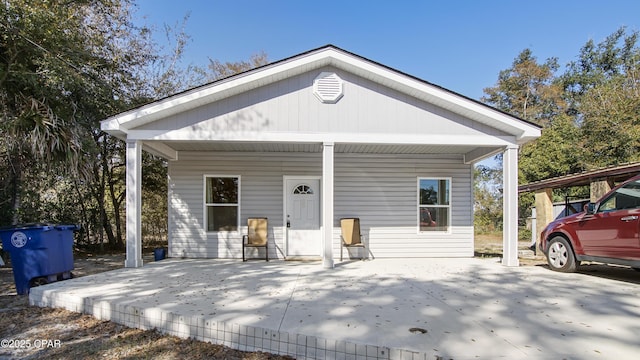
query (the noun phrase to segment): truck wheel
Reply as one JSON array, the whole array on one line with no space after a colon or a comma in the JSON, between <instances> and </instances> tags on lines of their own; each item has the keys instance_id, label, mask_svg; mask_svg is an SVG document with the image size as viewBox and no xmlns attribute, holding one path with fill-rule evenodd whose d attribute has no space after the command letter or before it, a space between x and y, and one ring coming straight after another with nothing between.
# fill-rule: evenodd
<instances>
[{"instance_id":1,"label":"truck wheel","mask_svg":"<svg viewBox=\"0 0 640 360\"><path fill-rule=\"evenodd\" d=\"M557 236L550 241L547 253L547 262L552 270L562 272L575 272L577 268L578 264L572 249L567 240L562 237Z\"/></svg>"}]
</instances>

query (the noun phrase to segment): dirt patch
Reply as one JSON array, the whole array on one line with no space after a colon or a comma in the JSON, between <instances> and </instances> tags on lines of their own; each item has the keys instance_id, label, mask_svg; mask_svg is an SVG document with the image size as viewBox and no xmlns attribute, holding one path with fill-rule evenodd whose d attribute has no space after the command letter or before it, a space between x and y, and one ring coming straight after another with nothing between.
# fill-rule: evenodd
<instances>
[{"instance_id":1,"label":"dirt patch","mask_svg":"<svg viewBox=\"0 0 640 360\"><path fill-rule=\"evenodd\" d=\"M475 249L474 251L475 257L484 258L502 258L503 245L502 242L502 233L497 233L493 234L475 234ZM539 250L534 253L530 248L530 241L520 241L518 244L518 256L520 265L525 266L541 266L546 265L546 258Z\"/></svg>"},{"instance_id":2,"label":"dirt patch","mask_svg":"<svg viewBox=\"0 0 640 360\"><path fill-rule=\"evenodd\" d=\"M282 360L294 358L261 352L245 352L205 342L161 334L157 331L133 329L113 322L97 320L91 316L60 309L34 307L28 305L28 296L17 296L11 266L0 267L0 339L2 343L0 347L0 359L28 359L45 358L68 359L241 359L262 360L267 359ZM107 255L93 256L90 255L75 259L74 276L82 276L122 268L124 263L124 255ZM151 261L152 255L147 255L144 261Z\"/></svg>"}]
</instances>

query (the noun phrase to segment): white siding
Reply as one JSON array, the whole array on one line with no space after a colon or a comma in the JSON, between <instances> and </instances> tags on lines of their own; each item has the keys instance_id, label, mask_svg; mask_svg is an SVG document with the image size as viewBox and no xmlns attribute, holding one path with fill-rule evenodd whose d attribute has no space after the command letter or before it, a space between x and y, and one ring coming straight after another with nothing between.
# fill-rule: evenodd
<instances>
[{"instance_id":1,"label":"white siding","mask_svg":"<svg viewBox=\"0 0 640 360\"><path fill-rule=\"evenodd\" d=\"M473 256L472 167L463 163L459 157L438 157L426 155L395 155L335 154L335 189L334 256L339 257L339 218L358 216L373 257L448 257ZM181 152L178 161L169 163L170 190L169 195L169 228L170 256L225 258L241 258L241 237L248 217L269 217L270 257L282 258L284 254L283 223L283 175L322 175L321 153ZM221 235L204 231L203 178L204 174L241 175L240 232ZM447 177L452 179L451 233L419 233L417 223L417 177Z\"/></svg>"},{"instance_id":2,"label":"white siding","mask_svg":"<svg viewBox=\"0 0 640 360\"><path fill-rule=\"evenodd\" d=\"M372 155L336 154L335 217L359 217L362 231L370 245L371 252L374 257L450 257L473 256L473 230L472 167L452 158L432 158L422 155ZM417 222L417 177L451 177L451 233L419 233ZM340 252L338 241L333 253Z\"/></svg>"},{"instance_id":3,"label":"white siding","mask_svg":"<svg viewBox=\"0 0 640 360\"><path fill-rule=\"evenodd\" d=\"M246 232L246 218L251 217L267 217L269 221L270 257L283 257L282 211L283 207L283 174L294 175L321 175L321 154L309 153L233 153L193 152L185 153L181 152L179 161L169 162L169 228L170 256L222 258L241 258L241 234ZM240 222L241 227L239 232L225 234L207 233L204 228L203 179L204 174L229 175L241 175ZM275 240L276 249L272 246Z\"/></svg>"}]
</instances>

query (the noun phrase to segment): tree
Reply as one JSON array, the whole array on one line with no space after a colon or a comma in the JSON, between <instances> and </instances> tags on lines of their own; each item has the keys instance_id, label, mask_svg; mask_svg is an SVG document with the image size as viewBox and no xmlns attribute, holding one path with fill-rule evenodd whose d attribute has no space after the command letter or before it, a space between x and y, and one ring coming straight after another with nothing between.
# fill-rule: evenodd
<instances>
[{"instance_id":1,"label":"tree","mask_svg":"<svg viewBox=\"0 0 640 360\"><path fill-rule=\"evenodd\" d=\"M140 75L159 57L150 40L148 29L134 26L131 20L131 4L128 0L114 1L61 1L33 2L21 0L8 0L0 8L0 95L0 112L2 116L0 144L3 175L2 180L3 197L11 200L2 203L2 223L70 220L82 223L84 232L91 232L100 239L104 230L111 245L115 247L122 243L118 209L108 214L109 203L116 205L122 202L124 188L117 185L119 177L117 159L123 158L120 143L99 130L99 121L108 116L149 100L148 85ZM70 209L65 212L52 212L51 202L46 199L55 199L59 208ZM70 190L77 202L73 203L59 194ZM113 222L117 225L115 233L110 229ZM59 184L68 184L69 188L61 189Z\"/></svg>"},{"instance_id":2,"label":"tree","mask_svg":"<svg viewBox=\"0 0 640 360\"><path fill-rule=\"evenodd\" d=\"M573 165L575 160L570 157L571 152L565 153L566 136L571 136L571 125L562 119L562 115L566 107L562 95L562 88L555 80L555 73L558 69L557 59L553 58L547 59L543 64L539 64L536 58L529 49L525 49L514 59L511 68L500 71L496 86L484 89L486 96L480 99L484 102L506 112L545 127L543 134L544 141L527 144L520 148L519 155L520 182L528 182L551 176L565 175ZM483 181L476 181L475 193L486 199L481 199L483 203L493 203L501 205L501 195L496 193L488 193L483 187ZM494 225L501 220L502 213L495 211L491 212L485 211L479 213L480 219L492 216ZM520 205L520 214L526 214L532 202L532 198L521 198ZM545 147L551 144L556 151L550 151ZM502 165L498 166L493 172L501 171ZM498 164L502 160L501 156L497 156ZM543 169L538 169L539 165L544 166L549 165Z\"/></svg>"},{"instance_id":3,"label":"tree","mask_svg":"<svg viewBox=\"0 0 640 360\"><path fill-rule=\"evenodd\" d=\"M585 168L593 168L640 160L640 121L638 117L640 106L640 50L638 46L638 32L627 33L626 28L621 28L596 45L591 39L582 48L578 60L569 64L567 72L560 78L565 90L565 97L571 105L571 113L580 127L581 131L582 162Z\"/></svg>"},{"instance_id":4,"label":"tree","mask_svg":"<svg viewBox=\"0 0 640 360\"><path fill-rule=\"evenodd\" d=\"M541 137L534 141L523 146L519 153L519 183L527 183L580 172L584 169L581 139L581 131L572 117L565 115L559 115L554 118L548 126L542 129ZM534 198L532 194L521 194L519 201L520 214L527 217L530 212L530 208L534 206ZM566 195L576 196L585 192L581 189L554 190L555 201L563 200Z\"/></svg>"},{"instance_id":5,"label":"tree","mask_svg":"<svg viewBox=\"0 0 640 360\"><path fill-rule=\"evenodd\" d=\"M491 232L501 228L503 215L502 206L502 170L487 166L479 165L474 170L474 226L477 232Z\"/></svg>"},{"instance_id":6,"label":"tree","mask_svg":"<svg viewBox=\"0 0 640 360\"><path fill-rule=\"evenodd\" d=\"M589 156L584 159L588 167L601 167L640 160L640 78L640 66L622 76L617 76L603 84L597 85L586 92L582 98L581 112L582 116L583 148L588 151Z\"/></svg>"},{"instance_id":7,"label":"tree","mask_svg":"<svg viewBox=\"0 0 640 360\"><path fill-rule=\"evenodd\" d=\"M514 60L510 69L502 70L499 74L497 84L493 87L483 89L486 96L480 100L488 104L526 120L541 125L546 125L557 115L561 112L564 106L561 95L561 88L553 82L555 73L558 69L557 58L547 59L544 64L538 64L530 49L524 49Z\"/></svg>"},{"instance_id":8,"label":"tree","mask_svg":"<svg viewBox=\"0 0 640 360\"><path fill-rule=\"evenodd\" d=\"M570 62L567 66L567 71L559 78L565 98L570 106L570 114L575 115L580 113L581 99L588 91L598 85L606 83L611 79L620 76L625 76L628 70L636 67L638 50L637 48L638 32L632 32L628 35L625 27L621 27L600 43L596 45L593 40L589 40L581 49L577 61Z\"/></svg>"},{"instance_id":9,"label":"tree","mask_svg":"<svg viewBox=\"0 0 640 360\"><path fill-rule=\"evenodd\" d=\"M252 55L248 61L228 62L223 62L209 58L208 72L206 74L206 79L209 81L213 81L224 78L255 68L268 64L268 58L266 53L263 51Z\"/></svg>"},{"instance_id":10,"label":"tree","mask_svg":"<svg viewBox=\"0 0 640 360\"><path fill-rule=\"evenodd\" d=\"M77 30L79 25L75 9L51 2L36 5L23 1L7 1L0 8L0 85L0 112L2 116L0 131L3 151L10 171L7 180L9 184L7 196L13 214L11 222L15 224L18 220L24 174L25 170L36 164L76 163L80 150L79 136L73 123L73 108L66 106L71 92L78 86L79 70L69 62L68 58L85 55L78 46L82 39Z\"/></svg>"},{"instance_id":11,"label":"tree","mask_svg":"<svg viewBox=\"0 0 640 360\"><path fill-rule=\"evenodd\" d=\"M152 29L135 25L132 21L133 3L129 0L93 0L32 2L27 0L6 0L0 8L0 159L0 224L47 221L80 223L82 227L82 244L105 244L114 249L123 247L125 180L123 143L100 130L98 122L111 115L229 74L266 63L266 54L255 55L249 62L231 63L211 62L217 66L211 71L190 65L184 66L181 59L190 37L183 31L188 16L177 26L164 28L166 35L175 45L167 51L152 41ZM166 164L163 160L145 153L143 157L143 217L150 226L144 232L156 238L166 235Z\"/></svg>"},{"instance_id":12,"label":"tree","mask_svg":"<svg viewBox=\"0 0 640 360\"><path fill-rule=\"evenodd\" d=\"M541 137L534 141L522 147L519 154L519 178L521 183L527 183L582 171L581 158L580 129L571 117L564 115L562 116L556 116L548 126L542 129Z\"/></svg>"},{"instance_id":13,"label":"tree","mask_svg":"<svg viewBox=\"0 0 640 360\"><path fill-rule=\"evenodd\" d=\"M482 99L505 111L535 122L543 126L542 135L539 139L523 146L520 151L520 182L530 182L569 174L593 168L640 160L640 121L638 117L640 110L640 55L637 32L627 32L625 28L620 28L597 45L592 39L582 47L577 60L569 63L565 72L559 76L555 76L555 61L537 65L529 51L525 50L514 61L512 68L501 72L497 86L485 90L488 96ZM567 195L585 195L585 190L579 188L553 191L557 200ZM520 198L522 212L533 202L531 195Z\"/></svg>"},{"instance_id":14,"label":"tree","mask_svg":"<svg viewBox=\"0 0 640 360\"><path fill-rule=\"evenodd\" d=\"M550 58L540 65L530 49L524 49L514 60L510 68L500 71L496 86L484 89L486 96L480 99L484 102L506 112L542 126L549 128L555 120L563 113L566 106L562 96L562 87L555 80L555 73L559 67L556 58ZM534 181L532 175L541 174L553 176L564 175L563 171L569 165L563 164L553 168L548 168L544 172L528 169L527 160L532 157L543 163L556 161L549 152L528 143L520 149L520 170L524 169L525 176L520 176L520 181ZM566 128L566 123L562 123L559 128ZM551 137L555 138L557 134L550 133ZM501 157L497 156L498 161L501 162Z\"/></svg>"},{"instance_id":15,"label":"tree","mask_svg":"<svg viewBox=\"0 0 640 360\"><path fill-rule=\"evenodd\" d=\"M10 196L10 209L4 210L12 216L12 223L40 221L74 221L82 224L86 242L102 242L105 234L112 249L123 246L120 209L124 196L123 174L117 161L124 158L121 143L99 130L99 121L110 115L150 100L149 85L141 75L159 56L150 38L148 29L135 26L131 21L132 4L129 0L65 1L56 0L34 3L22 0L9 0L0 10L0 26L5 30L0 40L3 55L0 59L0 94L2 101L2 146L6 151L6 164L11 176L4 179L10 186L3 187ZM57 184L68 183L77 202L73 203L63 196L52 197L68 212L51 213L45 194L59 194Z\"/></svg>"}]
</instances>

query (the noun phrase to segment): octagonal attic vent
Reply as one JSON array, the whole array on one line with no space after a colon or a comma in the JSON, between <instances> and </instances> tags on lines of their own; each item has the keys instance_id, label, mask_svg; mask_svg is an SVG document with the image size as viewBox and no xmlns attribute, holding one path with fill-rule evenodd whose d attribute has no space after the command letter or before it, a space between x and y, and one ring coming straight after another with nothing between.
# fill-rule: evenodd
<instances>
[{"instance_id":1,"label":"octagonal attic vent","mask_svg":"<svg viewBox=\"0 0 640 360\"><path fill-rule=\"evenodd\" d=\"M343 81L337 74L330 72L322 72L314 79L313 86L313 93L322 103L336 103L343 95Z\"/></svg>"}]
</instances>

